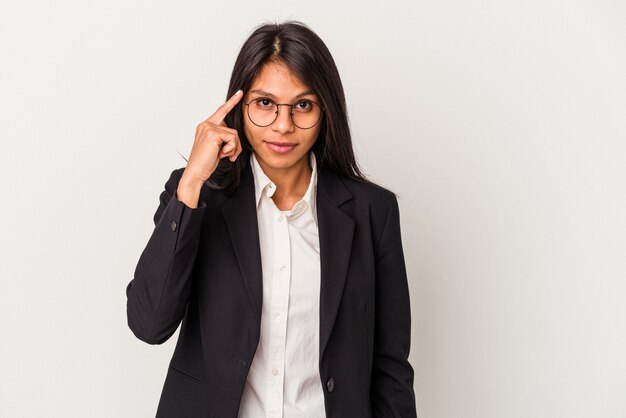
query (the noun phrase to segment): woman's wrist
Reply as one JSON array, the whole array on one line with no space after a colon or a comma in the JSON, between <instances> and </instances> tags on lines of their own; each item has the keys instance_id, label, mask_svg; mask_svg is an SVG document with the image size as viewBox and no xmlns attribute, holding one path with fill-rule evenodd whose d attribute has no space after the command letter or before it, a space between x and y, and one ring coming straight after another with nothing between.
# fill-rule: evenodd
<instances>
[{"instance_id":1,"label":"woman's wrist","mask_svg":"<svg viewBox=\"0 0 626 418\"><path fill-rule=\"evenodd\" d=\"M190 208L197 208L199 200L200 191L202 187L203 183L197 180L190 179L183 174L183 176L180 181L177 190L177 194L178 200L182 202Z\"/></svg>"}]
</instances>

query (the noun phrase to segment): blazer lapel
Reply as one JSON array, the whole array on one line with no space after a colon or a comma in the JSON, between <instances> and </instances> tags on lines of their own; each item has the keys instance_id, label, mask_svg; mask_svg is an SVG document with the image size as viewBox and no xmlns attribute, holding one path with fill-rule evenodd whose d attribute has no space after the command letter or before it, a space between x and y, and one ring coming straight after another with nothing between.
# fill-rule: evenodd
<instances>
[{"instance_id":1,"label":"blazer lapel","mask_svg":"<svg viewBox=\"0 0 626 418\"><path fill-rule=\"evenodd\" d=\"M353 197L338 176L331 171L322 167L318 171L318 178L316 200L320 247L321 277L320 302L320 360L324 352L333 328L342 296L350 259L355 223L353 219L341 209L341 205ZM222 211L231 239L253 311L257 314L260 322L262 305L262 270L257 213L255 203L254 181L250 165L248 163L243 172L240 186L234 194L228 197L222 207Z\"/></svg>"},{"instance_id":2,"label":"blazer lapel","mask_svg":"<svg viewBox=\"0 0 626 418\"><path fill-rule=\"evenodd\" d=\"M262 270L257 213L255 202L254 180L249 163L242 172L241 183L234 194L228 197L222 207L222 212L228 229L239 266L253 311L258 317L260 324L262 303Z\"/></svg>"},{"instance_id":3,"label":"blazer lapel","mask_svg":"<svg viewBox=\"0 0 626 418\"><path fill-rule=\"evenodd\" d=\"M332 331L342 296L350 259L355 223L353 219L340 208L342 204L353 197L338 176L329 170L320 169L318 173L317 204L318 223L320 246L321 276L320 309L320 359L321 359Z\"/></svg>"}]
</instances>

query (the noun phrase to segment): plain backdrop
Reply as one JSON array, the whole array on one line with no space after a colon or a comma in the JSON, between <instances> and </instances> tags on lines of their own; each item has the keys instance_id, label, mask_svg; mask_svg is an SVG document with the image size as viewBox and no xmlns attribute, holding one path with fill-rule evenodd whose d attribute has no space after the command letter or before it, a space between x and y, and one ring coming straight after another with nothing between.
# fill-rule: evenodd
<instances>
[{"instance_id":1,"label":"plain backdrop","mask_svg":"<svg viewBox=\"0 0 626 418\"><path fill-rule=\"evenodd\" d=\"M235 57L247 36L259 23L297 19L309 25L329 46L343 79L358 162L370 178L398 194L412 305L412 361L418 410L421 418L624 418L626 412L626 5L622 0L384 1L221 1L0 1L0 223L0 417L151 417L154 413L178 332L164 345L151 346L136 339L127 327L125 288L152 231L159 195L172 170L186 165L196 127L223 102Z\"/></svg>"}]
</instances>

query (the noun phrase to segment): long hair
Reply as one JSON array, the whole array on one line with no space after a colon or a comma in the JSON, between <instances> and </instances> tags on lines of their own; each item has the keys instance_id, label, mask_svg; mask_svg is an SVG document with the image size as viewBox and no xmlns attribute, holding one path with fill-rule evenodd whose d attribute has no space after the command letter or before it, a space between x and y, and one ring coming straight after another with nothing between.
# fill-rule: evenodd
<instances>
[{"instance_id":1,"label":"long hair","mask_svg":"<svg viewBox=\"0 0 626 418\"><path fill-rule=\"evenodd\" d=\"M318 137L312 147L319 169L329 169L346 177L370 183L360 170L355 160L348 120L344 91L336 65L327 47L317 34L300 21L288 21L281 23L266 23L258 26L244 43L234 65L226 98L231 97L239 88L245 92L249 89L264 64L271 62L281 62L304 83L316 93L325 109ZM239 102L226 117L225 122L229 127L237 130L243 151L233 163L227 158L221 159L215 172L207 182L208 187L233 192L239 185L243 171L249 163L249 158L253 150L243 130L243 106Z\"/></svg>"}]
</instances>

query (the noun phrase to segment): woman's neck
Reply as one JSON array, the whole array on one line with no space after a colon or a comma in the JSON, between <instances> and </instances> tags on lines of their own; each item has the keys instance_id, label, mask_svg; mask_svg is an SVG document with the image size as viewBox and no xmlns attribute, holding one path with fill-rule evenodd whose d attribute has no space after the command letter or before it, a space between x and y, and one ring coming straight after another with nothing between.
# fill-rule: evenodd
<instances>
[{"instance_id":1,"label":"woman's neck","mask_svg":"<svg viewBox=\"0 0 626 418\"><path fill-rule=\"evenodd\" d=\"M298 201L303 197L307 190L310 183L312 173L312 169L307 158L302 159L303 164L283 169L277 169L269 167L265 168L261 167L270 180L276 185L276 189L272 197L274 201L281 210L288 210ZM282 209L279 201L283 206L289 209Z\"/></svg>"}]
</instances>

